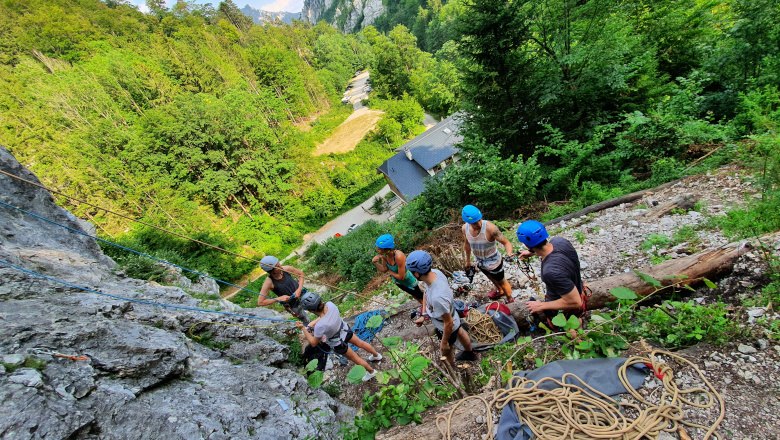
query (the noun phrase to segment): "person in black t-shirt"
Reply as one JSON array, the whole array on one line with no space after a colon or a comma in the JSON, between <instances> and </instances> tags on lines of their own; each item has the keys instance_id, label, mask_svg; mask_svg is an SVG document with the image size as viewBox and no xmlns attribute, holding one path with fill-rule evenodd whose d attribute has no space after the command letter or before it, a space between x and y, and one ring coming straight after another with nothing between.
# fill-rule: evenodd
<instances>
[{"instance_id":1,"label":"person in black t-shirt","mask_svg":"<svg viewBox=\"0 0 780 440\"><path fill-rule=\"evenodd\" d=\"M545 314L548 318L554 316L561 310L568 315L580 316L585 310L585 305L583 296L584 290L580 269L580 262L577 252L569 241L561 237L550 238L543 224L534 220L528 220L519 225L517 231L518 240L529 248L519 254L521 258L527 258L533 255L539 256L542 260L541 277L547 289L544 301L528 301L526 306L530 312L537 314Z\"/></svg>"}]
</instances>

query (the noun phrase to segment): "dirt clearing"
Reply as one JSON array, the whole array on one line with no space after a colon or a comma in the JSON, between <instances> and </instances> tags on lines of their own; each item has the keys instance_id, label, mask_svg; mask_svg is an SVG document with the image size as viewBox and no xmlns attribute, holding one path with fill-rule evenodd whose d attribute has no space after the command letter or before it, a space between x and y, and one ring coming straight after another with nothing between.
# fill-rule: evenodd
<instances>
[{"instance_id":1,"label":"dirt clearing","mask_svg":"<svg viewBox=\"0 0 780 440\"><path fill-rule=\"evenodd\" d=\"M348 119L336 128L331 136L324 142L316 147L314 154L315 156L333 153L345 153L354 149L357 145L376 125L382 116L383 112L376 110L370 110L365 107L353 113Z\"/></svg>"}]
</instances>

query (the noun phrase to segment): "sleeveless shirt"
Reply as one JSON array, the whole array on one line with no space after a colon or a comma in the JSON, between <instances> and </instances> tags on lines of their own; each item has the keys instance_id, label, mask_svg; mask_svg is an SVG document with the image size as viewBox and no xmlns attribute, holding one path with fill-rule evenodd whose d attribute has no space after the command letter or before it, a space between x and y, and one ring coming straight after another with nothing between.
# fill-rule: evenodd
<instances>
[{"instance_id":1,"label":"sleeveless shirt","mask_svg":"<svg viewBox=\"0 0 780 440\"><path fill-rule=\"evenodd\" d=\"M476 237L472 235L470 224L465 226L466 236L472 252L476 259L479 267L486 270L492 270L498 267L501 262L501 257L498 251L496 241L491 241L487 240L486 231L489 221L483 220L481 228L479 233Z\"/></svg>"}]
</instances>

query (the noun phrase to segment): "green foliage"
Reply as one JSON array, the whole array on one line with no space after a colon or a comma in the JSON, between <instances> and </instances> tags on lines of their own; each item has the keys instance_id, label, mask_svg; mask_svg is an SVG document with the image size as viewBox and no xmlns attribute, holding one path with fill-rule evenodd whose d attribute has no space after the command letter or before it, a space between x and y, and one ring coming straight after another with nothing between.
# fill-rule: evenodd
<instances>
[{"instance_id":1,"label":"green foliage","mask_svg":"<svg viewBox=\"0 0 780 440\"><path fill-rule=\"evenodd\" d=\"M376 432L394 425L404 425L414 422L419 424L422 420L422 414L425 410L450 398L455 394L455 390L441 373L430 368L430 360L419 354L417 344L403 343L398 339L387 339L382 341L389 349L388 357L394 360L396 367L379 372L375 379L383 386L375 393L365 395L363 402L363 414L356 418L353 426L347 429L344 438L349 439L373 438Z\"/></svg>"},{"instance_id":2,"label":"green foliage","mask_svg":"<svg viewBox=\"0 0 780 440\"><path fill-rule=\"evenodd\" d=\"M359 365L354 365L350 370L347 375L347 379L350 383L354 384L358 384L362 382L362 379L367 372L367 371L363 366Z\"/></svg>"},{"instance_id":3,"label":"green foliage","mask_svg":"<svg viewBox=\"0 0 780 440\"><path fill-rule=\"evenodd\" d=\"M736 325L727 315L726 304L718 303L707 305L700 305L692 301L683 302L677 301L664 301L661 305L641 309L635 314L634 327L621 329L626 333L636 338L643 337L661 344L668 348L679 348L689 346L704 341L718 344L726 342L736 333Z\"/></svg>"}]
</instances>

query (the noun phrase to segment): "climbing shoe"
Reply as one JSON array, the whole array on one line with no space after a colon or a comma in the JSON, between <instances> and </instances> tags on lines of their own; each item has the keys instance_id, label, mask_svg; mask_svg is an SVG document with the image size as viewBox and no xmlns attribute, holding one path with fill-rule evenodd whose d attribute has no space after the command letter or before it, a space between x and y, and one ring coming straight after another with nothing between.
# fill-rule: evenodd
<instances>
[{"instance_id":1,"label":"climbing shoe","mask_svg":"<svg viewBox=\"0 0 780 440\"><path fill-rule=\"evenodd\" d=\"M457 361L473 361L477 359L477 357L474 351L463 351L457 355L456 358Z\"/></svg>"},{"instance_id":2,"label":"climbing shoe","mask_svg":"<svg viewBox=\"0 0 780 440\"><path fill-rule=\"evenodd\" d=\"M384 358L383 357L381 353L379 353L375 356L374 355L370 355L368 356L368 360L373 362L376 361L380 361Z\"/></svg>"}]
</instances>

